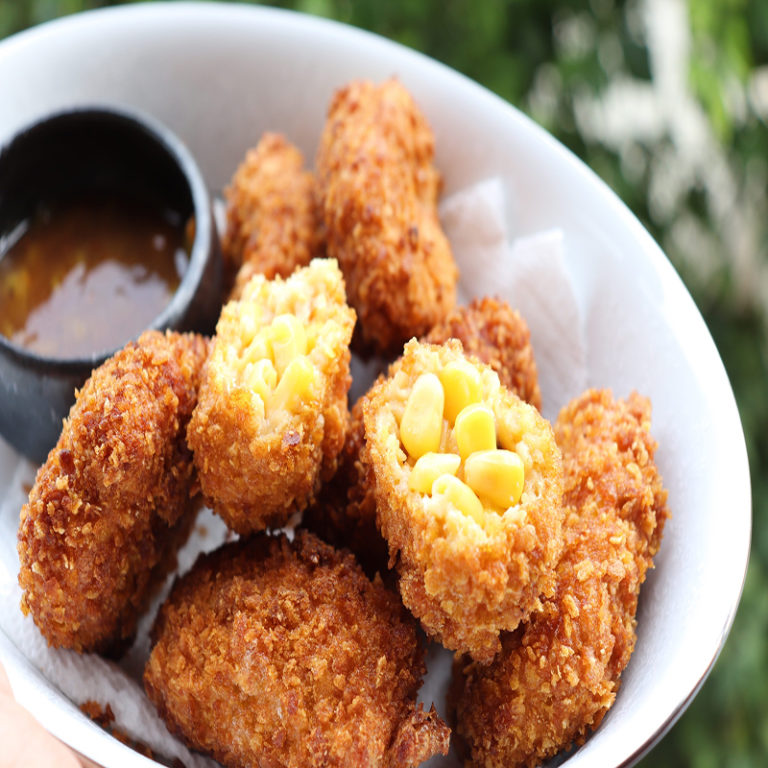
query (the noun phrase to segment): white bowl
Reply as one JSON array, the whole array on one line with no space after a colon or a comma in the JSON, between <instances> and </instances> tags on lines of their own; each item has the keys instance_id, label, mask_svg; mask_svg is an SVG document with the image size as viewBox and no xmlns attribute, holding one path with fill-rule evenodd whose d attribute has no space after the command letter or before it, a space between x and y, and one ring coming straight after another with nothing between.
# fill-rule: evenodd
<instances>
[{"instance_id":1,"label":"white bowl","mask_svg":"<svg viewBox=\"0 0 768 768\"><path fill-rule=\"evenodd\" d=\"M748 557L751 520L750 484L744 441L733 396L716 348L688 293L661 250L616 196L581 162L513 107L446 67L381 38L324 20L255 7L177 3L130 6L74 16L29 31L0 43L0 141L43 112L81 102L113 102L148 112L176 131L196 156L211 189L221 190L244 153L266 129L283 131L312 159L332 90L352 78L399 76L424 110L436 134L437 160L449 195L489 176L501 176L507 189L514 234L523 235L555 227L561 230L584 324L588 384L626 395L633 387L653 400L653 432L660 445L657 457L668 490L671 513L660 554L641 594L637 647L625 672L616 704L592 738L567 760L568 768L629 766L645 753L681 714L709 672L730 629L742 589ZM0 632L0 652L18 698L58 737L105 766L154 764L106 735L40 673L5 632ZM0 592L14 589L17 564L13 542L5 540L0 551ZM0 445L0 486L16 483L13 452ZM3 530L16 530L16 519L1 520ZM6 631L12 618L2 615L0 625Z\"/></svg>"}]
</instances>

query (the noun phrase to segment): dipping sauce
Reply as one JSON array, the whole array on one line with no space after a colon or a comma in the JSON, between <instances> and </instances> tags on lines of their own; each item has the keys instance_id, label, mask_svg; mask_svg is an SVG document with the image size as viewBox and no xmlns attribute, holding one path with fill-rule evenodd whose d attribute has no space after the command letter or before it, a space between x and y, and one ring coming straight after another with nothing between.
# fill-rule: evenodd
<instances>
[{"instance_id":1,"label":"dipping sauce","mask_svg":"<svg viewBox=\"0 0 768 768\"><path fill-rule=\"evenodd\" d=\"M107 194L42 208L7 237L0 240L0 332L14 343L42 355L59 358L85 357L117 348L146 328L170 301L190 260L184 221L180 215L140 201Z\"/></svg>"}]
</instances>

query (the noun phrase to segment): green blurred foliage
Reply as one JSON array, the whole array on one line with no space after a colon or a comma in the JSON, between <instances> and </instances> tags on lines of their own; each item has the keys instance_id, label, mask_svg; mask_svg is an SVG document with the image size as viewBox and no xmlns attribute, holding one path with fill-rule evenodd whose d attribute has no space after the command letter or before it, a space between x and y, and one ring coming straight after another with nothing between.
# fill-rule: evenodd
<instances>
[{"instance_id":1,"label":"green blurred foliage","mask_svg":"<svg viewBox=\"0 0 768 768\"><path fill-rule=\"evenodd\" d=\"M744 768L763 765L768 754L768 467L768 279L766 193L768 186L768 4L759 0L511 0L388 0L286 0L269 4L333 18L375 32L422 51L473 78L528 113L585 160L616 191L661 243L694 295L721 352L735 392L745 430L753 481L753 551L742 602L729 640L710 678L681 720L645 760L643 767ZM628 81L649 93L664 78L648 18L668 9L682 11L683 31L684 76L693 124L707 136L701 159L687 157L674 119L653 131L617 139L603 132L599 121L585 119L591 109L607 100L617 83ZM0 0L0 37L67 13L121 3L107 0ZM666 177L670 165L677 175Z\"/></svg>"}]
</instances>

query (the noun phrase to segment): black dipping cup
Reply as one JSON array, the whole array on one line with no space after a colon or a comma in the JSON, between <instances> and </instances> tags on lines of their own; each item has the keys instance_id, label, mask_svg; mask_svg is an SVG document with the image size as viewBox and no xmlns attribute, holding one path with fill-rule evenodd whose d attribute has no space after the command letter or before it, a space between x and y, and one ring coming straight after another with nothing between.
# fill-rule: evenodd
<instances>
[{"instance_id":1,"label":"black dipping cup","mask_svg":"<svg viewBox=\"0 0 768 768\"><path fill-rule=\"evenodd\" d=\"M210 196L195 161L184 145L170 130L146 116L108 107L84 107L58 113L40 120L17 134L0 150L0 243L21 223L31 218L41 202L49 203L89 194L126 194L180 213L184 220L194 215L195 233L186 270L172 299L147 328L213 333L222 303L221 257ZM92 356L69 359L45 357L14 344L0 333L0 433L13 447L37 463L43 462L61 433L62 423L75 399L75 387L81 387L92 371L118 349L94 350Z\"/></svg>"}]
</instances>

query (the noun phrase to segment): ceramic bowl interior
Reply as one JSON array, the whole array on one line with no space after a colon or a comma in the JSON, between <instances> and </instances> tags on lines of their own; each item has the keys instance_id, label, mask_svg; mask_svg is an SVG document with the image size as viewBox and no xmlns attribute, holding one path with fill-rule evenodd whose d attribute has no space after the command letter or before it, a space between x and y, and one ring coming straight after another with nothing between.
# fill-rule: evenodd
<instances>
[{"instance_id":1,"label":"ceramic bowl interior","mask_svg":"<svg viewBox=\"0 0 768 768\"><path fill-rule=\"evenodd\" d=\"M115 194L173 212L183 223L194 217L196 228L187 266L177 291L148 327L211 330L220 306L218 251L209 195L191 154L167 127L148 116L124 109L79 105L38 118L7 140L0 151L0 242L33 218L41 207L87 196L103 197ZM115 349L95 349L85 357L45 356L19 346L0 335L0 433L21 452L40 462L58 438L62 420L74 400L74 390Z\"/></svg>"},{"instance_id":2,"label":"ceramic bowl interior","mask_svg":"<svg viewBox=\"0 0 768 768\"><path fill-rule=\"evenodd\" d=\"M611 387L618 397L636 389L652 399L658 462L668 490L671 513L662 548L641 594L636 650L624 674L616 704L588 742L567 758L568 768L629 766L646 752L683 711L712 667L732 623L741 592L748 557L751 516L749 474L742 431L732 392L715 346L691 298L661 250L616 196L584 165L514 107L444 66L381 38L316 18L261 8L225 4L171 3L128 6L69 18L26 33L0 44L0 139L37 116L76 101L110 99L154 115L177 133L197 158L210 189L222 190L245 152L266 129L284 132L312 161L329 101L336 87L354 78L400 77L425 112L436 135L436 162L444 177L446 196L493 176L504 184L511 233L514 237L555 229L562 233L568 271L573 278L586 341L587 386ZM23 649L13 647L0 639L17 694L56 735L103 764L148 765L146 761L104 734L24 661ZM541 382L544 400L552 394L546 382Z\"/></svg>"}]
</instances>

